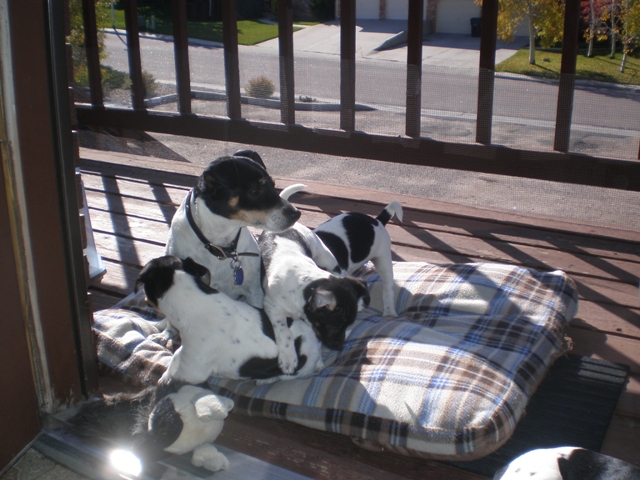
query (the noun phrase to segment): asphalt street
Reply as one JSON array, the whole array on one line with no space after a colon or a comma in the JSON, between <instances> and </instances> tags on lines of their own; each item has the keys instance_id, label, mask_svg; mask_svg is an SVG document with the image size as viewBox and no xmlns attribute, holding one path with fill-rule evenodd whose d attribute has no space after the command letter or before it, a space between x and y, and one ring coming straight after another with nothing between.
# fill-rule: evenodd
<instances>
[{"instance_id":1,"label":"asphalt street","mask_svg":"<svg viewBox=\"0 0 640 480\"><path fill-rule=\"evenodd\" d=\"M491 175L345 158L266 148L258 148L271 174L303 181L308 180L374 189L470 205L490 210L503 209L534 215L553 215L577 222L609 223L621 228L636 228L640 223L640 195L634 193ZM474 142L479 39L463 35L435 35L425 39L423 50L423 113L431 118L423 124L423 135L448 141ZM396 127L401 135L403 126L406 48L401 42L402 22L359 22L356 38L358 53L358 102L376 107L376 113L362 119L360 128L381 134ZM637 155L640 117L636 90L603 88L598 85L587 85L577 90L572 137L575 145L596 152L600 149L628 149L631 155ZM551 127L555 118L557 87L548 82L537 82L511 77L499 77L496 81L494 143L523 148L521 141L529 142L529 148L547 148L552 141ZM339 29L334 23L302 29L294 34L297 92L330 102L337 99L339 56ZM233 153L245 145L166 135L152 134L160 143L157 147L128 141L133 153L145 151L149 154L188 161L203 166L218 155ZM192 88L223 89L224 81L221 45L195 41L189 50ZM141 38L142 66L162 82L175 84L172 41L162 37ZM252 47L239 47L242 85L257 71L278 81L277 39ZM105 63L121 70L128 71L124 37L110 33L106 38L108 56ZM317 114L304 118L304 123L323 128L335 122L336 116ZM498 44L497 63L527 43L519 38L515 44ZM249 109L243 111L250 119L265 120L257 114ZM386 43L393 48L375 50Z\"/></svg>"}]
</instances>

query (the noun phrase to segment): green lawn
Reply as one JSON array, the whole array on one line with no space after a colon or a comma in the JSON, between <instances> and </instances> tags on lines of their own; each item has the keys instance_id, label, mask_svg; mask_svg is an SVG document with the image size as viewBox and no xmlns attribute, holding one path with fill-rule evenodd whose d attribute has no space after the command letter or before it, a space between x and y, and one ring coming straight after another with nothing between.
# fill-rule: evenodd
<instances>
[{"instance_id":1,"label":"green lawn","mask_svg":"<svg viewBox=\"0 0 640 480\"><path fill-rule=\"evenodd\" d=\"M272 25L264 24L255 20L241 20L237 22L238 34L238 43L241 45L254 45L276 37L278 36L278 25ZM189 21L187 24L188 34L190 38L213 41L222 42L222 22L201 22ZM172 26L170 22L156 20L156 30L148 32L172 35ZM119 29L125 29L124 10L115 10L115 27ZM112 24L111 14L109 10L108 25Z\"/></svg>"},{"instance_id":2,"label":"green lawn","mask_svg":"<svg viewBox=\"0 0 640 480\"><path fill-rule=\"evenodd\" d=\"M622 53L617 53L614 59L609 58L609 53L601 49L595 57L588 58L582 53L578 54L576 68L576 78L581 79L625 84L640 85L640 55L636 53L628 55L624 74L619 71ZM561 59L561 53L554 51L536 50L536 65L530 65L528 60L529 56L529 51L527 47L518 51L515 55L496 66L496 71L514 73L555 79L559 78Z\"/></svg>"}]
</instances>

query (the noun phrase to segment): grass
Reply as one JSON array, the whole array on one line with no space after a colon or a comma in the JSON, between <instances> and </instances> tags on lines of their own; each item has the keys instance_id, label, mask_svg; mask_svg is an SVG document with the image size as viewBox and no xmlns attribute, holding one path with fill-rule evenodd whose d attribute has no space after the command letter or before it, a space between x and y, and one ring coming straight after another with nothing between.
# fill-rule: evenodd
<instances>
[{"instance_id":1,"label":"grass","mask_svg":"<svg viewBox=\"0 0 640 480\"><path fill-rule=\"evenodd\" d=\"M640 85L640 55L636 52L628 55L624 74L619 71L622 57L622 53L618 52L614 59L609 58L609 53L600 49L594 57L588 58L582 53L577 56L576 71L576 79L588 80L635 85ZM536 50L536 65L529 64L529 51L527 47L520 50L514 55L496 66L496 71L520 74L524 75L554 79L558 79L560 74L561 54L555 51L541 50Z\"/></svg>"},{"instance_id":2,"label":"grass","mask_svg":"<svg viewBox=\"0 0 640 480\"><path fill-rule=\"evenodd\" d=\"M265 24L255 20L241 20L237 22L238 34L238 43L241 45L253 45L278 37L278 25L273 25ZM187 24L188 36L195 39L222 42L222 22L207 22L189 21ZM172 35L172 23L157 18L156 23L156 29L148 33L152 33ZM115 14L115 27L121 29L125 29L124 10L114 10ZM109 24L112 23L110 11L109 12ZM312 24L312 22L302 22L306 24ZM294 31L299 29L294 27Z\"/></svg>"}]
</instances>

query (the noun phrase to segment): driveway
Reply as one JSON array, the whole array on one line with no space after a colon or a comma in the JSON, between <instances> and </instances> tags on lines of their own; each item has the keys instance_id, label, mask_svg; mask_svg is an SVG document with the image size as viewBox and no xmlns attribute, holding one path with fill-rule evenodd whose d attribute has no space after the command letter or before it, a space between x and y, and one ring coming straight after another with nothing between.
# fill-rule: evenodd
<instances>
[{"instance_id":1,"label":"driveway","mask_svg":"<svg viewBox=\"0 0 640 480\"><path fill-rule=\"evenodd\" d=\"M407 21L391 20L358 20L356 27L356 53L358 58L363 59L395 61L406 61L407 51L404 33L407 25ZM478 68L479 58L480 38L469 35L449 34L433 34L425 37L423 44L423 65L429 65L462 68ZM297 54L306 53L340 55L340 31L339 22L330 22L303 28L294 33L294 49ZM496 55L496 63L503 61L528 44L528 37L517 37L513 42L498 41ZM259 48L278 50L278 38L259 44Z\"/></svg>"}]
</instances>

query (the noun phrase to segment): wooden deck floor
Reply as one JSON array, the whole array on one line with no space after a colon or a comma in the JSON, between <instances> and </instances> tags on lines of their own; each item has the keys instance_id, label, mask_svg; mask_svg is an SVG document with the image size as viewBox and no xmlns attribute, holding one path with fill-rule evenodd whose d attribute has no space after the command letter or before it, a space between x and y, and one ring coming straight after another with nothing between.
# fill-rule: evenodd
<instances>
[{"instance_id":1,"label":"wooden deck floor","mask_svg":"<svg viewBox=\"0 0 640 480\"><path fill-rule=\"evenodd\" d=\"M306 182L309 192L292 197L293 203L303 212L301 221L312 228L338 213L352 210L375 215L392 199L400 200L404 209L404 221L401 226L393 220L388 226L396 260L448 263L483 261L507 263L539 269L563 269L577 282L580 298L580 308L567 333L574 341L574 353L631 365L631 377L610 426L602 451L640 466L640 300L638 288L640 273L640 231L574 224L561 219L542 219L446 204L426 199ZM162 255L172 216L201 169L190 164L83 149L81 167L97 249L107 268L106 275L91 282L90 291L94 311L108 307L132 291L138 270L150 259ZM304 428L258 419L230 418L219 440L222 444L311 477L339 478L457 478L464 479L483 478L435 462L364 451L354 446L349 439L310 431ZM276 184L282 188L298 180L276 178Z\"/></svg>"}]
</instances>

